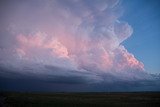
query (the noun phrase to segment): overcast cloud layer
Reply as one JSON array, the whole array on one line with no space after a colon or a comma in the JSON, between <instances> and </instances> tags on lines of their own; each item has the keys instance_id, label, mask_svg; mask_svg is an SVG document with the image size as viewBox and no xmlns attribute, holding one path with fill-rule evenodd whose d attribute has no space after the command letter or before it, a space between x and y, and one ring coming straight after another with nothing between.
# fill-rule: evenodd
<instances>
[{"instance_id":1,"label":"overcast cloud layer","mask_svg":"<svg viewBox=\"0 0 160 107\"><path fill-rule=\"evenodd\" d=\"M136 59L134 55L128 52L126 48L121 43L131 36L133 32L132 27L127 22L119 20L120 16L123 15L123 9L120 4L120 0L17 0L13 1L5 1L1 3L0 13L2 17L0 21L1 25L0 26L0 72L1 76L9 78L21 78L21 76L34 79L35 78L59 84L65 83L68 84L77 84L112 83L116 81L135 81L152 80L153 76L150 75L145 71L143 63Z\"/></svg>"}]
</instances>

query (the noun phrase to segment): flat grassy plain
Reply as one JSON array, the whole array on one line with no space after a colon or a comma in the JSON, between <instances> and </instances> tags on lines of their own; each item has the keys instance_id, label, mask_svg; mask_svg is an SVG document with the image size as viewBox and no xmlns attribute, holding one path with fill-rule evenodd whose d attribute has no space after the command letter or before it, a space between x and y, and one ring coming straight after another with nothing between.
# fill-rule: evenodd
<instances>
[{"instance_id":1,"label":"flat grassy plain","mask_svg":"<svg viewBox=\"0 0 160 107\"><path fill-rule=\"evenodd\" d=\"M92 92L88 93L30 93L10 92L0 92L0 107L160 107L160 92L113 92L107 93L103 92L97 93Z\"/></svg>"}]
</instances>

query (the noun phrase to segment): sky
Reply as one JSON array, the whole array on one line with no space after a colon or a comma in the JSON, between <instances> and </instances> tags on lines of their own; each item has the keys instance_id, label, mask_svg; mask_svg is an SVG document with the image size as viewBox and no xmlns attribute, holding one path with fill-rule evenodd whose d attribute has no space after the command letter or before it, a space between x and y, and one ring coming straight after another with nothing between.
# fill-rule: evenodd
<instances>
[{"instance_id":1,"label":"sky","mask_svg":"<svg viewBox=\"0 0 160 107\"><path fill-rule=\"evenodd\" d=\"M16 1L9 0L1 1L0 6L0 17L1 15L0 24L0 90L33 91L89 91L160 91L160 81L159 66L160 62L159 58L160 48L159 43L160 39L159 34L159 19L160 15L158 11L160 3L158 1L144 0L140 1L136 0L132 1L122 0L48 0L14 0Z\"/></svg>"},{"instance_id":2,"label":"sky","mask_svg":"<svg viewBox=\"0 0 160 107\"><path fill-rule=\"evenodd\" d=\"M140 1L136 0L130 1L124 0L122 4L124 6L125 10L124 15L120 18L128 22L134 29L132 36L125 41L124 40L124 44L128 51L132 53L140 60L144 63L145 67L146 70L151 73L159 73L160 71L160 44L159 46L160 40L160 30L159 32L160 24L160 11L159 13L160 7L159 8L160 2L155 0L156 1L148 0L142 0Z\"/></svg>"}]
</instances>

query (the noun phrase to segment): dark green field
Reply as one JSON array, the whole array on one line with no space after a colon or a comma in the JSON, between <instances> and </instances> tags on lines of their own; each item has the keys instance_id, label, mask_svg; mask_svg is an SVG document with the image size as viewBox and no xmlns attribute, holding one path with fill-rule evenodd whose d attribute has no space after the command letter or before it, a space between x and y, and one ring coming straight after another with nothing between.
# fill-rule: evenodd
<instances>
[{"instance_id":1,"label":"dark green field","mask_svg":"<svg viewBox=\"0 0 160 107\"><path fill-rule=\"evenodd\" d=\"M0 98L0 107L160 107L160 92L146 92L128 93L24 93L8 92L2 93L1 91Z\"/></svg>"}]
</instances>

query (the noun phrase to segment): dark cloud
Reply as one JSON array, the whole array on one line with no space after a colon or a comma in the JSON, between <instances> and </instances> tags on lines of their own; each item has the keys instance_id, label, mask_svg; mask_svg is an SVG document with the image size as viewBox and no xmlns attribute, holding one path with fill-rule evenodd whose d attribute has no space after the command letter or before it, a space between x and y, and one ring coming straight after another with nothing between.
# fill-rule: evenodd
<instances>
[{"instance_id":1,"label":"dark cloud","mask_svg":"<svg viewBox=\"0 0 160 107\"><path fill-rule=\"evenodd\" d=\"M12 78L7 78L1 77L0 80L0 90L7 91L39 91L64 92L71 92L76 91L81 92L79 91L92 92L110 92L119 91L117 92L124 91L159 91L160 89L160 83L159 81L160 79L150 80L129 81L112 81L111 83L105 82L88 84L84 83L82 83L82 79L78 80L77 78L74 78L74 80L70 80L63 77L65 79L59 78L51 79L51 81L47 79L48 80L43 80L32 78L25 78L24 76L20 76L22 77L18 79ZM81 81L80 83L78 82ZM74 81L76 82L73 82Z\"/></svg>"}]
</instances>

